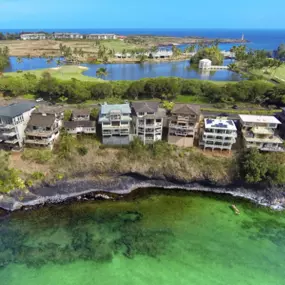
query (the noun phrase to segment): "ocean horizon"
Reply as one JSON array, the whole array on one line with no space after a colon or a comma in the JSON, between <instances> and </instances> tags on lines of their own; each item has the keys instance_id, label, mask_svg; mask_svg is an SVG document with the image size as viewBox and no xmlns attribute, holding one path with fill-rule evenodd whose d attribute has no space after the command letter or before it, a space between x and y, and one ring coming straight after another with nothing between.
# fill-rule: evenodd
<instances>
[{"instance_id":1,"label":"ocean horizon","mask_svg":"<svg viewBox=\"0 0 285 285\"><path fill-rule=\"evenodd\" d=\"M55 29L47 28L27 28L23 29L0 29L0 32L5 33L12 33L44 31L47 32L76 32L84 34L93 33L113 33L121 35L146 35L169 36L177 37L196 36L211 38L215 39L218 38L232 38L237 39L243 37L249 41L248 48L256 49L275 50L281 43L285 43L285 29L236 29L205 29L203 28L199 29L179 28L181 29L173 28L149 28L145 29L141 28L67 28L53 28Z\"/></svg>"}]
</instances>

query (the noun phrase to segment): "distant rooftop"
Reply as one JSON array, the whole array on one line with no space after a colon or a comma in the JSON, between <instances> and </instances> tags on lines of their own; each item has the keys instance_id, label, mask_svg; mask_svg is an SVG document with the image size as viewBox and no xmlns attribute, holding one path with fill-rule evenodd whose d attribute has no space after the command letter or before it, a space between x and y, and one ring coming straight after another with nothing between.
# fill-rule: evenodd
<instances>
[{"instance_id":1,"label":"distant rooftop","mask_svg":"<svg viewBox=\"0 0 285 285\"><path fill-rule=\"evenodd\" d=\"M205 124L205 128L221 129L234 130L232 131L237 130L237 129L233 121L226 118L221 118L217 117L216 119L207 118L204 120Z\"/></svg>"},{"instance_id":2,"label":"distant rooftop","mask_svg":"<svg viewBox=\"0 0 285 285\"><path fill-rule=\"evenodd\" d=\"M30 120L28 123L28 127L48 127L50 128L54 123L56 119L55 116L56 115L50 114L32 113Z\"/></svg>"},{"instance_id":3,"label":"distant rooftop","mask_svg":"<svg viewBox=\"0 0 285 285\"><path fill-rule=\"evenodd\" d=\"M281 123L276 117L272 116L266 116L248 115L239 115L240 118L242 122L258 123L281 124Z\"/></svg>"},{"instance_id":4,"label":"distant rooftop","mask_svg":"<svg viewBox=\"0 0 285 285\"><path fill-rule=\"evenodd\" d=\"M111 112L112 111L119 111L124 114L131 114L131 112L130 105L128 103L122 104L111 104L103 103L101 107L101 114L107 114Z\"/></svg>"},{"instance_id":5,"label":"distant rooftop","mask_svg":"<svg viewBox=\"0 0 285 285\"><path fill-rule=\"evenodd\" d=\"M181 103L176 103L173 108L172 113L174 114L189 115L193 114L200 115L200 106L198 105L185 104Z\"/></svg>"},{"instance_id":6,"label":"distant rooftop","mask_svg":"<svg viewBox=\"0 0 285 285\"><path fill-rule=\"evenodd\" d=\"M82 116L86 116L90 115L90 110L88 109L76 109L75 111L74 109L72 113L73 117Z\"/></svg>"},{"instance_id":7,"label":"distant rooftop","mask_svg":"<svg viewBox=\"0 0 285 285\"><path fill-rule=\"evenodd\" d=\"M35 107L35 103L27 102L20 102L22 103L17 103L6 106L1 106L0 109L0 116L12 118L17 117L26 112L29 111Z\"/></svg>"}]
</instances>

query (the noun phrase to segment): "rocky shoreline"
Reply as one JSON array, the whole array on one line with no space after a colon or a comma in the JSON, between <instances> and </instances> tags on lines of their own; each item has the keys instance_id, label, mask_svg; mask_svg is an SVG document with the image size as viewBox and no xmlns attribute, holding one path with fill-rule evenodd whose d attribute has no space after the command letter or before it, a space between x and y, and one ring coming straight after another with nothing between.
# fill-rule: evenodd
<instances>
[{"instance_id":1,"label":"rocky shoreline","mask_svg":"<svg viewBox=\"0 0 285 285\"><path fill-rule=\"evenodd\" d=\"M9 211L13 211L32 208L42 205L52 203L61 203L73 199L79 200L86 199L113 199L114 194L121 195L126 195L137 189L150 188L177 189L192 191L206 192L220 194L226 194L247 199L257 204L271 208L275 210L285 210L285 191L284 187L278 188L260 186L256 187L250 187L238 182L228 185L219 185L207 180L201 181L182 181L173 177L149 177L136 173L128 173L128 174L108 176L104 178L88 179L84 177L79 177L71 181L61 181L54 184L47 184L36 188L32 188L25 192L18 190L11 191L9 194L4 194L0 195L0 208Z\"/></svg>"}]
</instances>

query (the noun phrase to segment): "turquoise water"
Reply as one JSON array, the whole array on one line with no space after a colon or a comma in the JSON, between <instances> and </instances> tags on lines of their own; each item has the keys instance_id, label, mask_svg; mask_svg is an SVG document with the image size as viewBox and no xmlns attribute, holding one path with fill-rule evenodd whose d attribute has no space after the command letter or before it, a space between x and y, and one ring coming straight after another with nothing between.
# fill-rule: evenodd
<instances>
[{"instance_id":1,"label":"turquoise water","mask_svg":"<svg viewBox=\"0 0 285 285\"><path fill-rule=\"evenodd\" d=\"M138 191L123 200L117 201L97 201L77 203L66 205L54 205L31 211L16 212L1 220L0 227L0 275L1 285L48 285L131 284L135 285L150 284L206 284L278 285L284 284L285 272L285 213L271 211L241 200L235 200L230 197L196 194L179 191L166 191L150 189L138 195ZM234 202L241 212L239 216L235 215L229 206Z\"/></svg>"}]
</instances>

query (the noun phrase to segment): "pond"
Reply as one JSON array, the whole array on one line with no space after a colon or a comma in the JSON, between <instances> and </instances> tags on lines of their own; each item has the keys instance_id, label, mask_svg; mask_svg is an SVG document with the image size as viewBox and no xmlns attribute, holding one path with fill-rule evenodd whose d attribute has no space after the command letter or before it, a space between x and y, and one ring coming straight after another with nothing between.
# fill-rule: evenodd
<instances>
[{"instance_id":1,"label":"pond","mask_svg":"<svg viewBox=\"0 0 285 285\"><path fill-rule=\"evenodd\" d=\"M168 77L170 76L175 77L222 81L237 81L241 80L241 76L238 74L228 70L211 71L201 70L191 67L188 60L187 61L173 62L148 63L138 64L129 63L111 64L81 64L89 68L89 69L82 74L87 76L96 77L96 70L101 67L107 68L108 74L104 79L109 80L136 80L148 77L150 78L164 76ZM9 66L3 72L14 72L18 70L23 70L23 71L48 68L58 66L56 65L57 57L51 63L47 64L46 58L34 58L30 59L24 58L21 63L17 63L17 57L11 57ZM224 63L226 65L232 62L230 60L225 60Z\"/></svg>"}]
</instances>

